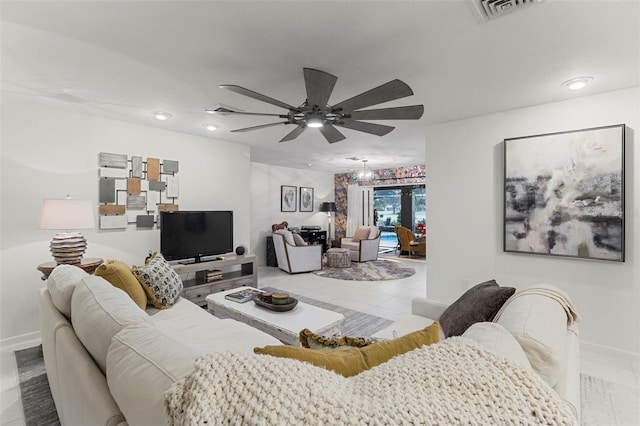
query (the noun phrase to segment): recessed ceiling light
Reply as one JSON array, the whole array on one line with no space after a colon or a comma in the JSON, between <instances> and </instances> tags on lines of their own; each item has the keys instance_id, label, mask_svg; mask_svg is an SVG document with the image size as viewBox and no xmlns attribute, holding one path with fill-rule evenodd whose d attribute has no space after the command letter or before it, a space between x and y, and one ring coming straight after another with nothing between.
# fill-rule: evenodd
<instances>
[{"instance_id":1,"label":"recessed ceiling light","mask_svg":"<svg viewBox=\"0 0 640 426\"><path fill-rule=\"evenodd\" d=\"M155 118L162 121L166 120L172 116L170 113L164 112L156 112L153 114Z\"/></svg>"},{"instance_id":2,"label":"recessed ceiling light","mask_svg":"<svg viewBox=\"0 0 640 426\"><path fill-rule=\"evenodd\" d=\"M584 88L587 84L593 80L593 77L589 77L587 76L585 77L580 77L568 80L562 83L562 86L566 87L571 90L578 90Z\"/></svg>"},{"instance_id":3,"label":"recessed ceiling light","mask_svg":"<svg viewBox=\"0 0 640 426\"><path fill-rule=\"evenodd\" d=\"M207 130L211 131L215 131L217 127L213 124L209 123L207 123L202 126Z\"/></svg>"}]
</instances>

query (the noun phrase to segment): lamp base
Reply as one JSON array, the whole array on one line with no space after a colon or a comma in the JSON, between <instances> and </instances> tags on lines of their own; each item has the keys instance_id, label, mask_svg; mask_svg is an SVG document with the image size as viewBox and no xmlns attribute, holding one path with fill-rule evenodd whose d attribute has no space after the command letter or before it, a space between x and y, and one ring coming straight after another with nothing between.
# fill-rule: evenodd
<instances>
[{"instance_id":1,"label":"lamp base","mask_svg":"<svg viewBox=\"0 0 640 426\"><path fill-rule=\"evenodd\" d=\"M85 237L78 232L71 232L69 233L59 233L55 235L50 244L50 251L57 264L79 264L86 250L87 244Z\"/></svg>"}]
</instances>

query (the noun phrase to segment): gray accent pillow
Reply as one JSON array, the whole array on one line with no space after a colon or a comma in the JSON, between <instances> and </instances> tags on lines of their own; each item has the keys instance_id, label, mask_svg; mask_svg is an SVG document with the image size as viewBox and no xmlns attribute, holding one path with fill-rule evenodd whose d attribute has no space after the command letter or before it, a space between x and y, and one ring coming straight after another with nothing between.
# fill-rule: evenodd
<instances>
[{"instance_id":1,"label":"gray accent pillow","mask_svg":"<svg viewBox=\"0 0 640 426\"><path fill-rule=\"evenodd\" d=\"M462 335L473 323L488 321L492 321L496 314L509 297L515 293L515 288L511 287L500 287L495 280L491 280L476 285L468 290L446 309L438 320L444 333L445 337L457 336Z\"/></svg>"}]
</instances>

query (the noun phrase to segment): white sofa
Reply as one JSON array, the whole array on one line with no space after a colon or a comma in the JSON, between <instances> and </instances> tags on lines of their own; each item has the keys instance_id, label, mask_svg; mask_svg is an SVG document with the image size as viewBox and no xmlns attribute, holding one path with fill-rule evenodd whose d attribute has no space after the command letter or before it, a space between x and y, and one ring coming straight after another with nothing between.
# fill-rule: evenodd
<instances>
[{"instance_id":1,"label":"white sofa","mask_svg":"<svg viewBox=\"0 0 640 426\"><path fill-rule=\"evenodd\" d=\"M62 425L162 425L167 423L163 394L177 381L193 372L195 359L206 354L217 354L223 359L234 356L265 357L253 354L254 346L281 345L278 340L250 326L228 319L219 319L185 299L180 299L170 310L140 309L127 294L99 277L89 276L79 268L65 267L55 271L48 280L48 287L40 290L39 299L42 345L46 369L52 394ZM540 342L536 349L546 357L537 362L538 367L549 367L546 375L557 377L557 383L552 387L577 410L579 406L578 359L577 334L566 332L566 322L561 321L556 308L539 297L527 297L511 303L498 321L514 335ZM376 335L389 337L422 328L440 316L446 305L418 298L413 303L413 314ZM505 352L504 335L499 338L488 332L484 339L475 334L492 351L509 356L518 364L529 363ZM522 324L523 317L545 314L545 319ZM263 358L258 361L267 368L277 361ZM558 353L543 350L546 345L553 346L555 340ZM393 359L400 360L404 354ZM308 365L306 369L318 368Z\"/></svg>"},{"instance_id":2,"label":"white sofa","mask_svg":"<svg viewBox=\"0 0 640 426\"><path fill-rule=\"evenodd\" d=\"M46 369L52 394L62 425L166 425L163 395L170 385L191 372L196 358L207 353L228 351L252 353L255 346L281 344L278 340L245 324L229 319L219 319L182 297L171 309L161 310L150 308L145 311L139 308L127 294L102 278L88 275L79 268L70 267L61 269L66 274L52 274L51 280L58 279L60 285L50 292L46 287L39 291L39 303L42 345Z\"/></svg>"},{"instance_id":3,"label":"white sofa","mask_svg":"<svg viewBox=\"0 0 640 426\"><path fill-rule=\"evenodd\" d=\"M475 340L486 348L538 373L570 407L576 417L578 425L580 421L580 378L578 318L572 317L572 306L565 303L568 299L560 290L546 283L519 291L509 298L491 323L482 322L472 325L462 336ZM414 298L412 302L412 313L395 322L390 326L376 333L373 337L385 339L397 337L428 326L439 320L449 304L422 298Z\"/></svg>"},{"instance_id":4,"label":"white sofa","mask_svg":"<svg viewBox=\"0 0 640 426\"><path fill-rule=\"evenodd\" d=\"M360 227L360 228L369 230L368 238L357 240L359 241L354 241L352 237L341 238L340 243L340 248L346 249L350 249L350 260L356 262L361 262L377 260L380 242L381 234L380 230L374 226L370 226L366 227Z\"/></svg>"}]
</instances>

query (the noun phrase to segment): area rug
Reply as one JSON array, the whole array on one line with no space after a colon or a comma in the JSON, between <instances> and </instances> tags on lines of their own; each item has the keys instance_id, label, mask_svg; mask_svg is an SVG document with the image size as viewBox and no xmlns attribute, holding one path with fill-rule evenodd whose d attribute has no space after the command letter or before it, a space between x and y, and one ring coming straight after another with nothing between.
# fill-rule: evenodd
<instances>
[{"instance_id":1,"label":"area rug","mask_svg":"<svg viewBox=\"0 0 640 426\"><path fill-rule=\"evenodd\" d=\"M42 354L41 347L37 346L15 352L22 403L25 419L26 426L49 425L60 425L56 410L49 387L49 383L47 378Z\"/></svg>"},{"instance_id":2,"label":"area rug","mask_svg":"<svg viewBox=\"0 0 640 426\"><path fill-rule=\"evenodd\" d=\"M374 281L391 280L405 278L415 274L415 269L411 267L406 266L400 262L389 260L378 259L378 260L360 263L356 262L352 262L351 267L345 268L333 268L324 266L322 270L313 271L313 274L323 277L343 280L366 281Z\"/></svg>"}]
</instances>

